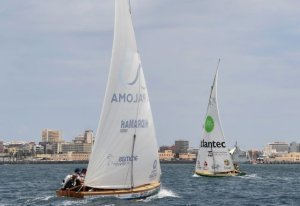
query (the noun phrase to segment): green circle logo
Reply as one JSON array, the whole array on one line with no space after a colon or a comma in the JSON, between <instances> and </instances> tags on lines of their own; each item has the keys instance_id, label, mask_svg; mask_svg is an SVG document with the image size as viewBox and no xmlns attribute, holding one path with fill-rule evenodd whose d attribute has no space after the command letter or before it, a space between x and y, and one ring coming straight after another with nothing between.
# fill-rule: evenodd
<instances>
[{"instance_id":1,"label":"green circle logo","mask_svg":"<svg viewBox=\"0 0 300 206\"><path fill-rule=\"evenodd\" d=\"M214 129L214 121L212 117L211 116L207 116L205 123L205 130L208 134L209 133Z\"/></svg>"}]
</instances>

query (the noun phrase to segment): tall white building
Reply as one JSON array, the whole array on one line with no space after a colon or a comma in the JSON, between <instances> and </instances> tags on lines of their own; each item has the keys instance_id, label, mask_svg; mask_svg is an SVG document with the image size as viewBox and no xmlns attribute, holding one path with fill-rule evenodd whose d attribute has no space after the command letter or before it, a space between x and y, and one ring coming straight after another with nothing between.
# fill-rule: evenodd
<instances>
[{"instance_id":1,"label":"tall white building","mask_svg":"<svg viewBox=\"0 0 300 206\"><path fill-rule=\"evenodd\" d=\"M57 142L61 142L62 140L62 131L58 130L47 129L43 129L42 132L42 142L51 142L49 143Z\"/></svg>"},{"instance_id":2,"label":"tall white building","mask_svg":"<svg viewBox=\"0 0 300 206\"><path fill-rule=\"evenodd\" d=\"M84 134L84 138L86 143L92 144L93 142L93 130L86 130Z\"/></svg>"},{"instance_id":3,"label":"tall white building","mask_svg":"<svg viewBox=\"0 0 300 206\"><path fill-rule=\"evenodd\" d=\"M289 144L284 142L273 142L275 143L270 143L265 146L263 150L264 155L268 157L272 156L276 156L284 154L287 154L289 151Z\"/></svg>"},{"instance_id":4,"label":"tall white building","mask_svg":"<svg viewBox=\"0 0 300 206\"><path fill-rule=\"evenodd\" d=\"M61 146L61 152L64 153L72 152L77 153L91 153L93 141L93 131L91 130L86 130L82 136L82 134L78 135L74 138L73 142L65 143L64 142Z\"/></svg>"}]
</instances>

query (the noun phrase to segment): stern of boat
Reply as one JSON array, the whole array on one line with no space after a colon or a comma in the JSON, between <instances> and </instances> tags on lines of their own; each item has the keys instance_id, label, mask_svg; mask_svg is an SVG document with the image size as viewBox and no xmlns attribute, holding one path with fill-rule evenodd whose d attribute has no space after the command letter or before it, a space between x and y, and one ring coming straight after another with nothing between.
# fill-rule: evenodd
<instances>
[{"instance_id":1,"label":"stern of boat","mask_svg":"<svg viewBox=\"0 0 300 206\"><path fill-rule=\"evenodd\" d=\"M61 190L57 190L56 193L58 197L71 197L78 198L82 198L85 196L80 192L72 191L69 189L59 189Z\"/></svg>"}]
</instances>

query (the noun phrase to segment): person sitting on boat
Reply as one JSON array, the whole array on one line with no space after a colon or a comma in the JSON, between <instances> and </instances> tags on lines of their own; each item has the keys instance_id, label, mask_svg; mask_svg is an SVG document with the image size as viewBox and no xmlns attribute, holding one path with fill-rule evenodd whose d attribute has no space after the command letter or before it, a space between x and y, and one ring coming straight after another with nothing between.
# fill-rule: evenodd
<instances>
[{"instance_id":1,"label":"person sitting on boat","mask_svg":"<svg viewBox=\"0 0 300 206\"><path fill-rule=\"evenodd\" d=\"M65 188L66 187L66 183L72 178L72 175L68 175L63 179L62 184L62 188Z\"/></svg>"},{"instance_id":2,"label":"person sitting on boat","mask_svg":"<svg viewBox=\"0 0 300 206\"><path fill-rule=\"evenodd\" d=\"M81 184L80 180L79 180L77 175L75 174L71 175L71 177L67 182L66 181L64 186L63 189L66 189L74 187Z\"/></svg>"},{"instance_id":3,"label":"person sitting on boat","mask_svg":"<svg viewBox=\"0 0 300 206\"><path fill-rule=\"evenodd\" d=\"M232 173L239 174L240 172L239 166L235 163L233 164L234 168L234 171L233 169Z\"/></svg>"},{"instance_id":4,"label":"person sitting on boat","mask_svg":"<svg viewBox=\"0 0 300 206\"><path fill-rule=\"evenodd\" d=\"M234 163L234 168L237 172L238 171L240 170L238 164L236 163Z\"/></svg>"},{"instance_id":5,"label":"person sitting on boat","mask_svg":"<svg viewBox=\"0 0 300 206\"><path fill-rule=\"evenodd\" d=\"M79 178L82 183L84 182L87 170L86 168L83 168L80 173L80 174Z\"/></svg>"},{"instance_id":6,"label":"person sitting on boat","mask_svg":"<svg viewBox=\"0 0 300 206\"><path fill-rule=\"evenodd\" d=\"M77 167L74 171L74 175L75 174L79 176L81 172L82 171L78 168Z\"/></svg>"},{"instance_id":7,"label":"person sitting on boat","mask_svg":"<svg viewBox=\"0 0 300 206\"><path fill-rule=\"evenodd\" d=\"M79 178L80 173L80 169L78 168L76 168L73 175L67 175L63 181L62 184L63 184L62 188L64 189L73 187L81 184L81 182Z\"/></svg>"}]
</instances>

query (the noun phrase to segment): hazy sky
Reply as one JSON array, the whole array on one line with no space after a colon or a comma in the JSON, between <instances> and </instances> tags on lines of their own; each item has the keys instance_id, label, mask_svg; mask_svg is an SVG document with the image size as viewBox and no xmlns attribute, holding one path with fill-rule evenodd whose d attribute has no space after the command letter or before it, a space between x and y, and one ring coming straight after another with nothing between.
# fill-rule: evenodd
<instances>
[{"instance_id":1,"label":"hazy sky","mask_svg":"<svg viewBox=\"0 0 300 206\"><path fill-rule=\"evenodd\" d=\"M275 141L300 141L299 125L300 121L300 25L300 1L284 0L153 0L132 0L132 12L137 41L149 92L159 145L171 145L175 139L185 139L190 141L192 146L198 146L202 132L202 126L212 82L218 58L221 58L218 87L220 114L227 143L230 147L237 141L244 148L260 148L267 143ZM112 46L114 15L114 0L50 0L38 1L0 0L0 139L5 141L18 140L30 140L39 141L42 128L61 129L64 133L64 139L69 140L86 129L96 130L99 119L108 73Z\"/></svg>"}]
</instances>

